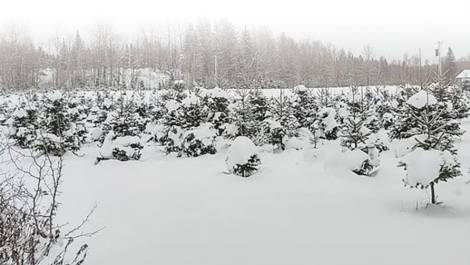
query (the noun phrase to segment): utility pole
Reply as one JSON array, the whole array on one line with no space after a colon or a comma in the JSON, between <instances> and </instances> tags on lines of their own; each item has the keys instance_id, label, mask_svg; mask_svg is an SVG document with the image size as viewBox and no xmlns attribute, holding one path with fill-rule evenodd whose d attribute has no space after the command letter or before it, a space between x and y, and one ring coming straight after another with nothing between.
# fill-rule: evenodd
<instances>
[{"instance_id":1,"label":"utility pole","mask_svg":"<svg viewBox=\"0 0 470 265\"><path fill-rule=\"evenodd\" d=\"M218 72L217 65L217 55L214 55L214 71L215 83L218 88L218 78L217 74L218 76L217 70Z\"/></svg>"},{"instance_id":2,"label":"utility pole","mask_svg":"<svg viewBox=\"0 0 470 265\"><path fill-rule=\"evenodd\" d=\"M418 76L419 74L419 80L421 89L423 88L422 77L422 57L421 48L419 48L419 71Z\"/></svg>"},{"instance_id":3,"label":"utility pole","mask_svg":"<svg viewBox=\"0 0 470 265\"><path fill-rule=\"evenodd\" d=\"M442 70L441 53L441 49L442 43L443 42L439 41L436 43L435 54L437 58L438 56L438 70L439 76L442 76Z\"/></svg>"}]
</instances>

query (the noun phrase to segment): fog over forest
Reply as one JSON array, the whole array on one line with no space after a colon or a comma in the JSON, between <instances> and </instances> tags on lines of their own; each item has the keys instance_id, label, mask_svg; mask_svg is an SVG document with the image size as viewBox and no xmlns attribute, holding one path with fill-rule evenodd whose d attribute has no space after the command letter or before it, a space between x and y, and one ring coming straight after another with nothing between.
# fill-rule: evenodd
<instances>
[{"instance_id":1,"label":"fog over forest","mask_svg":"<svg viewBox=\"0 0 470 265\"><path fill-rule=\"evenodd\" d=\"M377 85L422 84L431 79L439 61L435 49L440 41L441 63L449 81L462 69L470 67L469 38L461 38L465 29L464 2L456 0L444 3L409 3L403 8L404 0L393 5L363 0L353 5L347 1L333 1L329 3L312 3L311 7L301 0L284 5L262 1L252 3L245 1L224 4L210 0L182 3L150 3L139 0L131 5L119 2L99 1L85 1L79 5L69 5L65 2L50 0L47 6L30 1L28 10L21 10L23 0L10 4L0 11L0 76L4 87L23 89L39 86L45 76L55 88L114 86L122 86L123 71L145 69L164 75L173 80L186 80L190 85L231 88L242 85L267 88L278 87L292 87L299 84L314 87L347 86L353 82L359 85ZM158 87L164 85L158 83L151 86Z\"/></svg>"}]
</instances>

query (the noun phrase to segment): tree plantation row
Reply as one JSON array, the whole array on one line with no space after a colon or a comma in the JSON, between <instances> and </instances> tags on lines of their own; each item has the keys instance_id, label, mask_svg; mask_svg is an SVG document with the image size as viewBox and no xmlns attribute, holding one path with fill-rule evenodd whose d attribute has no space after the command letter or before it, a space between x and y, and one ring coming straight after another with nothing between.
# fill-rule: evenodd
<instances>
[{"instance_id":1,"label":"tree plantation row","mask_svg":"<svg viewBox=\"0 0 470 265\"><path fill-rule=\"evenodd\" d=\"M279 95L269 97L263 94L263 90L253 89L225 90L220 89L188 88L183 81L174 82L169 90L140 91L53 91L10 94L2 97L0 119L9 144L41 154L61 156L67 151L79 155L81 146L85 144L97 144L100 148L95 162L111 159L123 161L140 159L143 148L152 145L161 146L163 152L181 157L194 157L207 154L213 154L230 146L227 159L228 171L244 176L253 174L260 163L259 151L280 152L286 149L315 149L325 141L336 141L354 164L350 169L358 175L373 176L380 166L380 153L388 150L390 141L401 141L405 146L398 156L402 157L400 164L407 170L406 184L413 187L434 188L434 184L460 175L460 167L455 157L457 151L454 147L454 142L462 133L459 120L467 116L470 105L468 94L455 87L446 85L443 77L425 87L401 87L394 90L352 86L334 95L330 90L310 89L300 86L290 90L280 90Z\"/></svg>"}]
</instances>

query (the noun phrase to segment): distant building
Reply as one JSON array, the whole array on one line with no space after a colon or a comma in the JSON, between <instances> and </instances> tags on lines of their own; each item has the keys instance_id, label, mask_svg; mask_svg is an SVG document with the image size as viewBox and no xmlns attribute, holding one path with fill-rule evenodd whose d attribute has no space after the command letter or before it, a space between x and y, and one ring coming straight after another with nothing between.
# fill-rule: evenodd
<instances>
[{"instance_id":1,"label":"distant building","mask_svg":"<svg viewBox=\"0 0 470 265\"><path fill-rule=\"evenodd\" d=\"M470 69L464 69L456 78L456 83L460 88L461 89L465 91L470 91Z\"/></svg>"},{"instance_id":2,"label":"distant building","mask_svg":"<svg viewBox=\"0 0 470 265\"><path fill-rule=\"evenodd\" d=\"M470 69L465 69L458 75L457 75L456 79L456 83L460 85L464 84L466 82L470 82Z\"/></svg>"}]
</instances>

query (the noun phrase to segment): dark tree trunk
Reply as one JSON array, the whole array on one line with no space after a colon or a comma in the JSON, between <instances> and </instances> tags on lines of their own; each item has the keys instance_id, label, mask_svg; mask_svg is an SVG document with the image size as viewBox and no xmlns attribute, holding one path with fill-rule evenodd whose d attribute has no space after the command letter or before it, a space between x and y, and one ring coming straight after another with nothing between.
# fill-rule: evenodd
<instances>
[{"instance_id":1,"label":"dark tree trunk","mask_svg":"<svg viewBox=\"0 0 470 265\"><path fill-rule=\"evenodd\" d=\"M436 204L435 193L434 187L434 183L432 181L430 185L431 189L431 202L432 204Z\"/></svg>"}]
</instances>

